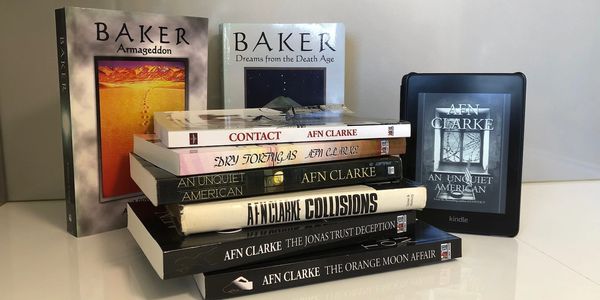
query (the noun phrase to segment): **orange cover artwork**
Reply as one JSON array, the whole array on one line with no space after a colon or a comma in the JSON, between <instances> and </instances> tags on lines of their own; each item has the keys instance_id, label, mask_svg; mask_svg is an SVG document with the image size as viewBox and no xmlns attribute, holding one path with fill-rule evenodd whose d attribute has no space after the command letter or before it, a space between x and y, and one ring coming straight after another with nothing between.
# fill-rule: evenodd
<instances>
[{"instance_id":1,"label":"orange cover artwork","mask_svg":"<svg viewBox=\"0 0 600 300\"><path fill-rule=\"evenodd\" d=\"M143 60L134 58L126 60L116 59L96 59L98 115L98 125L100 137L100 148L102 201L115 200L140 192L139 188L130 177L128 153L133 149L133 134L154 133L152 116L154 112L161 111L184 110L186 101L186 62L179 60Z\"/></svg>"}]
</instances>

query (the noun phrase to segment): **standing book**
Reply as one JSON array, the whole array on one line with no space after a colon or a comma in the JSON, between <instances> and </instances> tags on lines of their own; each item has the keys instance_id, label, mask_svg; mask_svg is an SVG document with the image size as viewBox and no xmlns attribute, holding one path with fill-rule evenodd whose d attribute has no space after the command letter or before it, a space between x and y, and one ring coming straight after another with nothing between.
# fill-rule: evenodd
<instances>
[{"instance_id":1,"label":"standing book","mask_svg":"<svg viewBox=\"0 0 600 300\"><path fill-rule=\"evenodd\" d=\"M207 43L207 18L185 17L95 9L68 7L56 10L56 20L58 67L63 129L63 146L67 219L67 230L75 236L83 236L124 227L126 223L125 210L127 201L143 197L138 188L129 176L128 154L133 148L131 136L135 133L153 133L153 112L167 110L206 109Z\"/></svg>"},{"instance_id":2,"label":"standing book","mask_svg":"<svg viewBox=\"0 0 600 300\"><path fill-rule=\"evenodd\" d=\"M340 23L286 24L254 24L226 23L221 25L223 55L223 88L225 108L244 108L304 106L309 105L344 104L345 44L345 26Z\"/></svg>"},{"instance_id":3,"label":"standing book","mask_svg":"<svg viewBox=\"0 0 600 300\"><path fill-rule=\"evenodd\" d=\"M164 144L169 148L211 146L307 142L330 141L389 138L405 138L410 136L410 123L396 119L381 119L364 117L351 111L342 105L325 105L278 110L266 108L250 109L157 112L154 116L155 132Z\"/></svg>"},{"instance_id":4,"label":"standing book","mask_svg":"<svg viewBox=\"0 0 600 300\"><path fill-rule=\"evenodd\" d=\"M362 243L312 254L254 264L218 271L202 273L194 276L203 299L220 299L254 294L288 288L366 275L451 261L462 256L462 244L460 238L447 233L421 221L416 220L414 238L391 236L385 239Z\"/></svg>"}]
</instances>

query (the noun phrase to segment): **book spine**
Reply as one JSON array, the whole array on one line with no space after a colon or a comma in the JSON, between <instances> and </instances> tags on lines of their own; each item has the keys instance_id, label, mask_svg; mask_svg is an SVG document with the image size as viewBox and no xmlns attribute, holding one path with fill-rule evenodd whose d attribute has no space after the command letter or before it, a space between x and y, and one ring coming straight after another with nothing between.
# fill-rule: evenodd
<instances>
[{"instance_id":1,"label":"book spine","mask_svg":"<svg viewBox=\"0 0 600 300\"><path fill-rule=\"evenodd\" d=\"M179 176L196 175L223 172L255 169L332 161L374 157L385 155L400 155L405 153L406 147L406 138L396 139L378 139L351 141L281 144L273 145L264 145L259 149L252 145L252 152L242 146L227 150L217 151L205 151L201 148L197 150L179 154L179 168L177 173L172 173ZM143 157L147 157L142 153L135 152ZM160 163L152 162L159 166Z\"/></svg>"},{"instance_id":2,"label":"book spine","mask_svg":"<svg viewBox=\"0 0 600 300\"><path fill-rule=\"evenodd\" d=\"M159 179L157 183L157 201L159 205L175 203L201 202L226 199L248 197L281 192L288 192L324 188L373 182L391 181L401 179L402 169L401 158L390 156L381 158L352 160L330 163L305 164L296 166L279 167L238 172L217 173L215 174Z\"/></svg>"},{"instance_id":3,"label":"book spine","mask_svg":"<svg viewBox=\"0 0 600 300\"><path fill-rule=\"evenodd\" d=\"M461 244L459 239L435 242L419 245L404 246L393 238L370 244L362 244L369 250L354 253L302 260L278 264L266 265L200 274L195 276L196 280L204 299L218 299L242 296L306 285L408 268L437 263L459 257L461 256ZM447 256L450 248L452 257Z\"/></svg>"},{"instance_id":4,"label":"book spine","mask_svg":"<svg viewBox=\"0 0 600 300\"><path fill-rule=\"evenodd\" d=\"M220 201L180 205L180 221L181 231L186 235L195 233L224 230L246 227L250 227L343 217L399 211L424 208L426 200L426 191L424 187L407 187L399 188L400 184L370 184L339 187L310 191L296 192Z\"/></svg>"},{"instance_id":5,"label":"book spine","mask_svg":"<svg viewBox=\"0 0 600 300\"><path fill-rule=\"evenodd\" d=\"M180 251L171 251L165 254L164 261L164 279L235 267L276 258L286 257L300 253L305 254L332 248L336 248L391 236L404 237L409 237L413 236L416 217L416 211L405 211L403 212L363 216L341 219L328 223L317 221L301 226L279 225L265 227L260 231L248 231L248 238L236 240L229 242L200 247L194 247Z\"/></svg>"},{"instance_id":6,"label":"book spine","mask_svg":"<svg viewBox=\"0 0 600 300\"><path fill-rule=\"evenodd\" d=\"M64 170L65 192L67 223L67 231L77 237L77 227L75 197L74 176L73 156L70 107L70 99L69 76L67 36L66 25L66 8L55 10L56 31L57 37L57 54L59 83L60 99L62 115L62 136L63 152Z\"/></svg>"},{"instance_id":7,"label":"book spine","mask_svg":"<svg viewBox=\"0 0 600 300\"><path fill-rule=\"evenodd\" d=\"M306 142L370 139L393 138L403 138L410 137L410 124L405 124L349 125L343 126L325 126L287 127L278 127L202 130L170 131L162 127L159 121L155 125L163 142L169 148L236 145Z\"/></svg>"}]
</instances>

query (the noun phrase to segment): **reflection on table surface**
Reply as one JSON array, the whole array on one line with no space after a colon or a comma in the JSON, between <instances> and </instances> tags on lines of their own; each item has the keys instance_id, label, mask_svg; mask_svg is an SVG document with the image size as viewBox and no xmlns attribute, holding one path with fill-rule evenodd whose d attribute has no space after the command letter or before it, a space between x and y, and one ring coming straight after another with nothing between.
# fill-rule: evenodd
<instances>
[{"instance_id":1,"label":"reflection on table surface","mask_svg":"<svg viewBox=\"0 0 600 300\"><path fill-rule=\"evenodd\" d=\"M303 299L307 300L336 299L592 299L600 297L600 255L596 250L600 245L600 219L596 216L600 209L600 200L595 200L600 193L600 181L524 184L521 231L517 238L490 237L460 234L463 239L463 257L450 262L324 283L238 298L243 299ZM77 239L66 233L64 201L40 201L32 202L9 203L0 207L0 299L202 299L191 276L163 281L159 279L139 248L125 229Z\"/></svg>"}]
</instances>

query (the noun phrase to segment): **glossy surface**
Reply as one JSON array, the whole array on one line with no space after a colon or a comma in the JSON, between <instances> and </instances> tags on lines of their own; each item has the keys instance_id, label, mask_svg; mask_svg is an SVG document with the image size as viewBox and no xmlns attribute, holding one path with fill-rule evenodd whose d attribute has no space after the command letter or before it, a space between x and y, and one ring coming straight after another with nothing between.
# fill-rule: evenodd
<instances>
[{"instance_id":1,"label":"glossy surface","mask_svg":"<svg viewBox=\"0 0 600 300\"><path fill-rule=\"evenodd\" d=\"M521 233L515 238L463 235L463 258L447 263L367 276L262 294L237 299L398 299L600 299L600 207L600 181L541 183L523 185ZM125 229L78 239L71 236L65 230L64 201L42 201L34 202L8 203L0 207L0 299L202 299L191 277L163 281L159 279L129 234Z\"/></svg>"}]
</instances>

